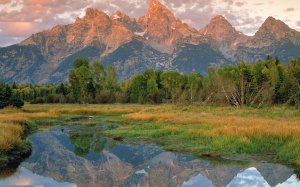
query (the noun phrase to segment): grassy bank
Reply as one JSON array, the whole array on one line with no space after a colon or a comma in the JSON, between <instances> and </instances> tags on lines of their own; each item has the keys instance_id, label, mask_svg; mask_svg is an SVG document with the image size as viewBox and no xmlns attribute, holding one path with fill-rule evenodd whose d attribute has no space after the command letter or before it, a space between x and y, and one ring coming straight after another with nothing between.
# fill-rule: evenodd
<instances>
[{"instance_id":1,"label":"grassy bank","mask_svg":"<svg viewBox=\"0 0 300 187\"><path fill-rule=\"evenodd\" d=\"M16 109L4 109L6 110L1 110L0 115L0 168L14 161L18 162L31 153L31 145L25 140L28 135L36 129L35 125L30 123L25 117L15 114Z\"/></svg>"},{"instance_id":2,"label":"grassy bank","mask_svg":"<svg viewBox=\"0 0 300 187\"><path fill-rule=\"evenodd\" d=\"M238 154L248 154L269 157L278 161L300 165L300 111L292 108L278 107L273 107L260 109L206 106L197 105L187 106L162 105L158 106L146 107L138 112L123 115L122 119L128 122L136 121L135 123L123 125L119 128L108 131L109 135L121 137L130 140L141 140L158 143L167 149L184 152L189 152L198 155L225 155L230 156Z\"/></svg>"}]
</instances>

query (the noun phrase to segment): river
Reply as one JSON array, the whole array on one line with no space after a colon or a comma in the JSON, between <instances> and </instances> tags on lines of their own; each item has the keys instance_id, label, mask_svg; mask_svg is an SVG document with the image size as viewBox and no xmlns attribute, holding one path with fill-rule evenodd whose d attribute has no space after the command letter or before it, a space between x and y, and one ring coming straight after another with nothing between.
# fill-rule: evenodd
<instances>
[{"instance_id":1,"label":"river","mask_svg":"<svg viewBox=\"0 0 300 187\"><path fill-rule=\"evenodd\" d=\"M300 186L300 182L295 173L293 168L284 165L271 163L264 161L257 161L237 162L222 160L211 160L201 159L188 155L165 151L157 146L149 144L139 143L131 145L103 137L99 132L106 124L86 126L65 126L53 128L44 132L39 132L30 137L29 140L33 146L33 151L30 157L26 160L15 170L9 169L0 171L0 186L21 186L44 187L108 187L113 186L136 187L209 187L215 186L220 187L224 186L233 187L248 186L267 187L271 186L282 187L296 187Z\"/></svg>"}]
</instances>

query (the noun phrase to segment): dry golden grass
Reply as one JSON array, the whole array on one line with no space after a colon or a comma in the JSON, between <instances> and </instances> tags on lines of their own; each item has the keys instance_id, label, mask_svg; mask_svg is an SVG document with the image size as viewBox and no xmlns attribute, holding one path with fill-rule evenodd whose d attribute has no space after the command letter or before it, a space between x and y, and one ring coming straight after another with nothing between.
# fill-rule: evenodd
<instances>
[{"instance_id":1,"label":"dry golden grass","mask_svg":"<svg viewBox=\"0 0 300 187\"><path fill-rule=\"evenodd\" d=\"M113 107L110 105L67 105L56 104L52 105L25 105L24 109L7 108L0 111L0 122L7 122L7 123L11 122L19 124L27 123L31 119L35 119L58 118L64 115L71 115L75 114L82 115L103 114L118 113L129 113L138 111L138 107L129 107L127 108L123 106L117 106Z\"/></svg>"},{"instance_id":2,"label":"dry golden grass","mask_svg":"<svg viewBox=\"0 0 300 187\"><path fill-rule=\"evenodd\" d=\"M27 118L25 116L17 114L10 112L11 113L6 113L0 114L0 151L8 151L14 148L15 145L21 141L21 136L23 132L23 130L21 124L25 124L27 122Z\"/></svg>"},{"instance_id":3,"label":"dry golden grass","mask_svg":"<svg viewBox=\"0 0 300 187\"><path fill-rule=\"evenodd\" d=\"M85 115L90 114L101 114L118 113L128 113L136 111L137 110L132 109L122 108L88 108L82 107L84 108L64 109L55 109L54 108L55 112L62 114L81 114Z\"/></svg>"},{"instance_id":4,"label":"dry golden grass","mask_svg":"<svg viewBox=\"0 0 300 187\"><path fill-rule=\"evenodd\" d=\"M33 119L48 118L57 118L61 116L62 115L58 112L54 110L50 110L46 112L42 112L28 113L23 113L23 115L27 118Z\"/></svg>"},{"instance_id":5,"label":"dry golden grass","mask_svg":"<svg viewBox=\"0 0 300 187\"><path fill-rule=\"evenodd\" d=\"M54 113L50 111L51 112L45 112L29 113L18 111L14 112L5 114L0 113L0 122L7 123L24 124L30 122L30 119L34 119L49 118L56 118L61 116L57 113Z\"/></svg>"},{"instance_id":6,"label":"dry golden grass","mask_svg":"<svg viewBox=\"0 0 300 187\"><path fill-rule=\"evenodd\" d=\"M5 123L23 124L27 122L28 120L28 118L23 115L17 114L10 114L6 115L0 114L0 122Z\"/></svg>"},{"instance_id":7,"label":"dry golden grass","mask_svg":"<svg viewBox=\"0 0 300 187\"><path fill-rule=\"evenodd\" d=\"M0 150L7 151L11 150L14 146L16 144L20 142L21 140L22 128L20 125L12 123L0 123Z\"/></svg>"},{"instance_id":8,"label":"dry golden grass","mask_svg":"<svg viewBox=\"0 0 300 187\"><path fill-rule=\"evenodd\" d=\"M46 112L49 116L50 117L54 116L57 117L57 115L66 114L80 114L85 115L90 114L88 115L97 114L120 113L130 113L139 111L142 107L141 105L90 105L70 104L64 104L66 105L58 104L55 104L51 105L27 105L23 108L30 112L36 113L39 112ZM32 116L33 118L36 116Z\"/></svg>"},{"instance_id":9,"label":"dry golden grass","mask_svg":"<svg viewBox=\"0 0 300 187\"><path fill-rule=\"evenodd\" d=\"M217 136L224 135L233 137L238 136L246 135L247 136L255 136L259 135L264 136L272 136L285 138L294 137L298 137L300 133L300 125L269 125L261 126L261 124L255 124L257 125L247 126L227 126L213 129L205 134L212 136Z\"/></svg>"},{"instance_id":10,"label":"dry golden grass","mask_svg":"<svg viewBox=\"0 0 300 187\"><path fill-rule=\"evenodd\" d=\"M200 133L214 137L216 136L223 135L235 137L256 135L269 136L275 136L287 138L288 137L295 137L300 136L300 117L296 116L288 117L280 117L258 116L253 115L245 116L234 115L238 112L238 113L242 114L242 110L238 109L234 110L230 109L230 111L225 111L223 116L219 115L222 110L227 110L229 108L212 110L210 111L206 109L201 110L201 108L181 112L177 110L177 108L173 106L167 106L163 109L159 106L155 109L145 109L139 112L127 114L121 117L125 120L133 120L152 121L156 123L164 123L178 125L207 125L211 127L208 131L203 132L202 129ZM193 129L193 133L197 133L197 130ZM249 112L246 109L245 112Z\"/></svg>"},{"instance_id":11,"label":"dry golden grass","mask_svg":"<svg viewBox=\"0 0 300 187\"><path fill-rule=\"evenodd\" d=\"M270 118L256 117L226 117L214 116L213 114L199 115L187 113L178 114L170 113L155 114L151 113L147 113L137 112L139 113L134 113L123 115L122 118L126 120L145 120L143 121L149 120L154 121L160 123L186 124L201 124L220 125L218 126L227 125L236 125L251 126L256 124L265 125L278 125L282 124L289 125L300 125L300 118L292 118L288 119L284 118L280 119L281 118L274 119Z\"/></svg>"}]
</instances>

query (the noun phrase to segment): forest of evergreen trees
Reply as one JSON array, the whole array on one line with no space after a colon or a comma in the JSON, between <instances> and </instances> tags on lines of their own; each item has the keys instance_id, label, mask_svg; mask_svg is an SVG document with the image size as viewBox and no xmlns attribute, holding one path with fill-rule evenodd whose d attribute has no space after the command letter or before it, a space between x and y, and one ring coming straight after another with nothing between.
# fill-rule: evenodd
<instances>
[{"instance_id":1,"label":"forest of evergreen trees","mask_svg":"<svg viewBox=\"0 0 300 187\"><path fill-rule=\"evenodd\" d=\"M195 102L204 103L211 103L223 105L260 107L265 105L280 104L285 104L298 106L300 103L300 57L292 60L286 64L282 64L276 59L269 57L266 60L257 62L253 64L240 62L236 65L226 65L219 68L209 68L207 76L203 76L197 73L183 74L176 71L155 71L150 69L141 74L135 75L126 81L122 80L118 81L115 69L111 66L105 67L98 60L91 63L85 58L78 58L74 63L74 69L69 72L67 83L42 85L16 85L15 83L11 85L5 84L0 84L0 109L8 105L22 106L22 100L32 103L140 103L191 103Z\"/></svg>"}]
</instances>

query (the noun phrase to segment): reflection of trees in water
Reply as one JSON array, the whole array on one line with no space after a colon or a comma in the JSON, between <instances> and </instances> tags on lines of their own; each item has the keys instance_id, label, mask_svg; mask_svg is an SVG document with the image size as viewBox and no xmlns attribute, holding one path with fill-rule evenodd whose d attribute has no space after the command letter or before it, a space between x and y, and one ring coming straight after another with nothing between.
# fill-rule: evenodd
<instances>
[{"instance_id":1,"label":"reflection of trees in water","mask_svg":"<svg viewBox=\"0 0 300 187\"><path fill-rule=\"evenodd\" d=\"M295 170L295 174L296 174L298 179L300 179L300 165L298 165Z\"/></svg>"},{"instance_id":2,"label":"reflection of trees in water","mask_svg":"<svg viewBox=\"0 0 300 187\"><path fill-rule=\"evenodd\" d=\"M70 139L71 143L75 146L75 151L74 151L76 155L83 157L87 156L90 151L92 151L95 153L100 153L106 148L110 150L111 149L116 145L115 141L105 138L98 134L95 134L95 131L83 133L76 130L77 131L72 131L70 134Z\"/></svg>"}]
</instances>

